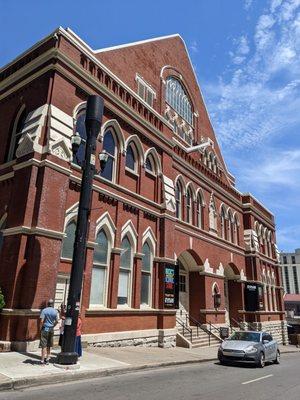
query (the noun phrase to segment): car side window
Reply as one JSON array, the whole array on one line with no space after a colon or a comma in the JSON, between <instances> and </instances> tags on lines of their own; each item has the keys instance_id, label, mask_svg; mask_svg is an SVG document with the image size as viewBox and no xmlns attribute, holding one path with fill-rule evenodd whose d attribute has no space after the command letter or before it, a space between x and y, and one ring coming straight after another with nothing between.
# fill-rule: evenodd
<instances>
[{"instance_id":1,"label":"car side window","mask_svg":"<svg viewBox=\"0 0 300 400\"><path fill-rule=\"evenodd\" d=\"M268 339L270 342L274 340L273 339L271 335L267 335L268 337Z\"/></svg>"},{"instance_id":2,"label":"car side window","mask_svg":"<svg viewBox=\"0 0 300 400\"><path fill-rule=\"evenodd\" d=\"M269 340L268 335L264 334L262 337L262 341L267 340Z\"/></svg>"}]
</instances>

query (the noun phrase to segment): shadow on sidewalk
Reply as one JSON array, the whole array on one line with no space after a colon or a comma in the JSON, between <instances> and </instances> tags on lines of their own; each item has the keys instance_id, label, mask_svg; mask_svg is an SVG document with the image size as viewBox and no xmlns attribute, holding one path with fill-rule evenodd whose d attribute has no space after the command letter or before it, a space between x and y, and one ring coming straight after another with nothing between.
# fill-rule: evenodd
<instances>
[{"instance_id":1,"label":"shadow on sidewalk","mask_svg":"<svg viewBox=\"0 0 300 400\"><path fill-rule=\"evenodd\" d=\"M26 352L19 352L19 354L21 354L28 357L28 358L23 361L21 362L25 364L36 365L40 365L41 363L41 356L39 355ZM51 353L51 356L49 360L50 363L55 363L57 354L55 353Z\"/></svg>"}]
</instances>

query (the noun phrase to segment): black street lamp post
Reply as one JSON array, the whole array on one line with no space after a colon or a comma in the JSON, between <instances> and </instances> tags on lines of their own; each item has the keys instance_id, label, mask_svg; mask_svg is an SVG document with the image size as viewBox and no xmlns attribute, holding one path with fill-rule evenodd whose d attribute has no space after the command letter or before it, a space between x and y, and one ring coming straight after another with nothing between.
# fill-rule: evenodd
<instances>
[{"instance_id":1,"label":"black street lamp post","mask_svg":"<svg viewBox=\"0 0 300 400\"><path fill-rule=\"evenodd\" d=\"M74 350L75 346L76 332L78 316L80 308L80 301L84 266L86 259L86 246L89 218L91 203L93 178L95 173L95 161L96 139L101 127L103 113L104 101L100 96L92 95L88 97L85 122L87 138L85 149L85 157L82 167L82 179L76 231L75 236L74 248L67 306L63 338L62 352L58 354L57 363L66 365L77 364L78 356ZM81 139L79 134L75 133L71 140L73 153L75 157L81 143ZM104 168L108 156L104 151L99 155L101 171Z\"/></svg>"}]
</instances>

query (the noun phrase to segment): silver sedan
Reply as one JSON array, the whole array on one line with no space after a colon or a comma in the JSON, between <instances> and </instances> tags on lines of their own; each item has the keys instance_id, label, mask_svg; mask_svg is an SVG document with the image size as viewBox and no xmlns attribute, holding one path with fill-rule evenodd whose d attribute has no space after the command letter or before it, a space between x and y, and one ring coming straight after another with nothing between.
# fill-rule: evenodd
<instances>
[{"instance_id":1,"label":"silver sedan","mask_svg":"<svg viewBox=\"0 0 300 400\"><path fill-rule=\"evenodd\" d=\"M271 335L266 332L248 331L236 331L227 339L223 341L218 350L218 358L221 364L237 362L241 362L252 363L262 368L264 367L266 362L273 362L279 365L280 361L280 353L277 341L273 339Z\"/></svg>"}]
</instances>

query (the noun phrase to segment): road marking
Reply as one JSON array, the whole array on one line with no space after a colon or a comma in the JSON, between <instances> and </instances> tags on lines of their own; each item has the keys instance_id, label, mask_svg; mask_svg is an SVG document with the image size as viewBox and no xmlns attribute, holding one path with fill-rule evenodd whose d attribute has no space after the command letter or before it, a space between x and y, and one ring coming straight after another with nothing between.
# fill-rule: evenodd
<instances>
[{"instance_id":1,"label":"road marking","mask_svg":"<svg viewBox=\"0 0 300 400\"><path fill-rule=\"evenodd\" d=\"M273 376L273 374L269 374L271 375L268 375L261 377L248 381L242 383L243 385L258 381L264 379L268 378Z\"/></svg>"}]
</instances>

